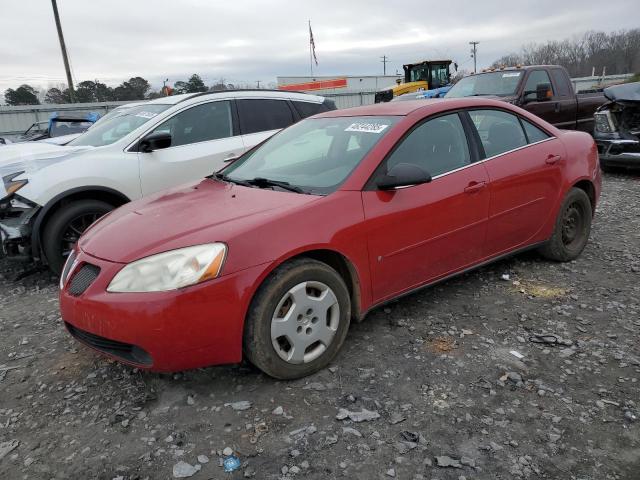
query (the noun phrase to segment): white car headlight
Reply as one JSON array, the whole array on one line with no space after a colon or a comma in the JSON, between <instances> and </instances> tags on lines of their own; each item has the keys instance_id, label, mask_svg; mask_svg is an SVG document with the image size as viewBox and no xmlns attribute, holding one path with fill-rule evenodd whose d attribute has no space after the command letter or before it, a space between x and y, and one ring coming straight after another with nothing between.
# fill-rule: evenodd
<instances>
[{"instance_id":1,"label":"white car headlight","mask_svg":"<svg viewBox=\"0 0 640 480\"><path fill-rule=\"evenodd\" d=\"M158 254L138 260L127 265L115 276L107 288L108 292L157 292L174 290L215 278L220 274L226 256L227 246L222 243L214 243L183 248Z\"/></svg>"}]
</instances>

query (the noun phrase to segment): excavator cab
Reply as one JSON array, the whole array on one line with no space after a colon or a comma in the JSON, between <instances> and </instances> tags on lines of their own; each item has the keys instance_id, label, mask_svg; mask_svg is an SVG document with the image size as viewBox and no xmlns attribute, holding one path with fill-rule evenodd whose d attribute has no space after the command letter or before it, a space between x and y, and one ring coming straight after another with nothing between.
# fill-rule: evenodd
<instances>
[{"instance_id":1,"label":"excavator cab","mask_svg":"<svg viewBox=\"0 0 640 480\"><path fill-rule=\"evenodd\" d=\"M396 85L392 87L384 89L376 93L375 98L375 103L386 102L400 95L417 91L422 90L426 91L443 87L449 84L451 79L450 71L450 67L452 60L430 60L403 65L404 73L404 82L400 82Z\"/></svg>"}]
</instances>

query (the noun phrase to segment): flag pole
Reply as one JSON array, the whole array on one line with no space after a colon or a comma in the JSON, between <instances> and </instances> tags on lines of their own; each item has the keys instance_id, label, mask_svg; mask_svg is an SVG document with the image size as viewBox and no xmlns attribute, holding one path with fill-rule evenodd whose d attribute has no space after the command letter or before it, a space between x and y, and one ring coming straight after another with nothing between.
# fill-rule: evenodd
<instances>
[{"instance_id":1,"label":"flag pole","mask_svg":"<svg viewBox=\"0 0 640 480\"><path fill-rule=\"evenodd\" d=\"M309 43L310 63L310 76L313 77L313 59L312 44L311 31L310 18L308 22L309 30Z\"/></svg>"}]
</instances>

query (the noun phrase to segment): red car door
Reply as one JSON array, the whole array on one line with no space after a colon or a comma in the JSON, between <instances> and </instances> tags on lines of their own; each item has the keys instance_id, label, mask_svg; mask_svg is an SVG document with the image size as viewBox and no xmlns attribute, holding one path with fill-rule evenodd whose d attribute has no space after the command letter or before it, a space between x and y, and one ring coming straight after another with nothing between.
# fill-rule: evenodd
<instances>
[{"instance_id":1,"label":"red car door","mask_svg":"<svg viewBox=\"0 0 640 480\"><path fill-rule=\"evenodd\" d=\"M489 209L488 176L483 164L471 162L477 159L474 148L470 148L462 121L457 112L434 118L420 124L401 140L379 168L371 183L375 184L376 175L384 175L394 164L405 163L417 165L433 176L430 183L388 191L377 190L374 185L362 192L368 240L374 302L382 301L397 294L462 269L476 262L482 257Z\"/></svg>"},{"instance_id":2,"label":"red car door","mask_svg":"<svg viewBox=\"0 0 640 480\"><path fill-rule=\"evenodd\" d=\"M486 160L483 162L489 175L491 200L486 241L486 257L492 257L526 245L535 240L536 235L551 215L559 194L562 181L561 166L565 152L563 144L530 122L514 114L499 110L470 110L469 114L482 142Z\"/></svg>"}]
</instances>

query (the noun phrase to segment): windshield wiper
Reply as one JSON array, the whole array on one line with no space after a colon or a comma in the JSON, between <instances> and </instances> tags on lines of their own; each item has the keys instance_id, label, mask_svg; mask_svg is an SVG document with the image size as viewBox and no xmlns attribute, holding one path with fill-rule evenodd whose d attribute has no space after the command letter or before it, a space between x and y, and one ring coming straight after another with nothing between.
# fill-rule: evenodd
<instances>
[{"instance_id":1,"label":"windshield wiper","mask_svg":"<svg viewBox=\"0 0 640 480\"><path fill-rule=\"evenodd\" d=\"M291 185L289 182L273 180L261 177L258 177L247 181L248 184L253 185L259 188L270 187L279 187L293 192L300 193L305 193L304 190L299 187Z\"/></svg>"},{"instance_id":2,"label":"windshield wiper","mask_svg":"<svg viewBox=\"0 0 640 480\"><path fill-rule=\"evenodd\" d=\"M253 185L248 181L233 179L229 178L228 176L223 173L219 172L213 174L213 178L226 182L228 182L250 187Z\"/></svg>"}]
</instances>

